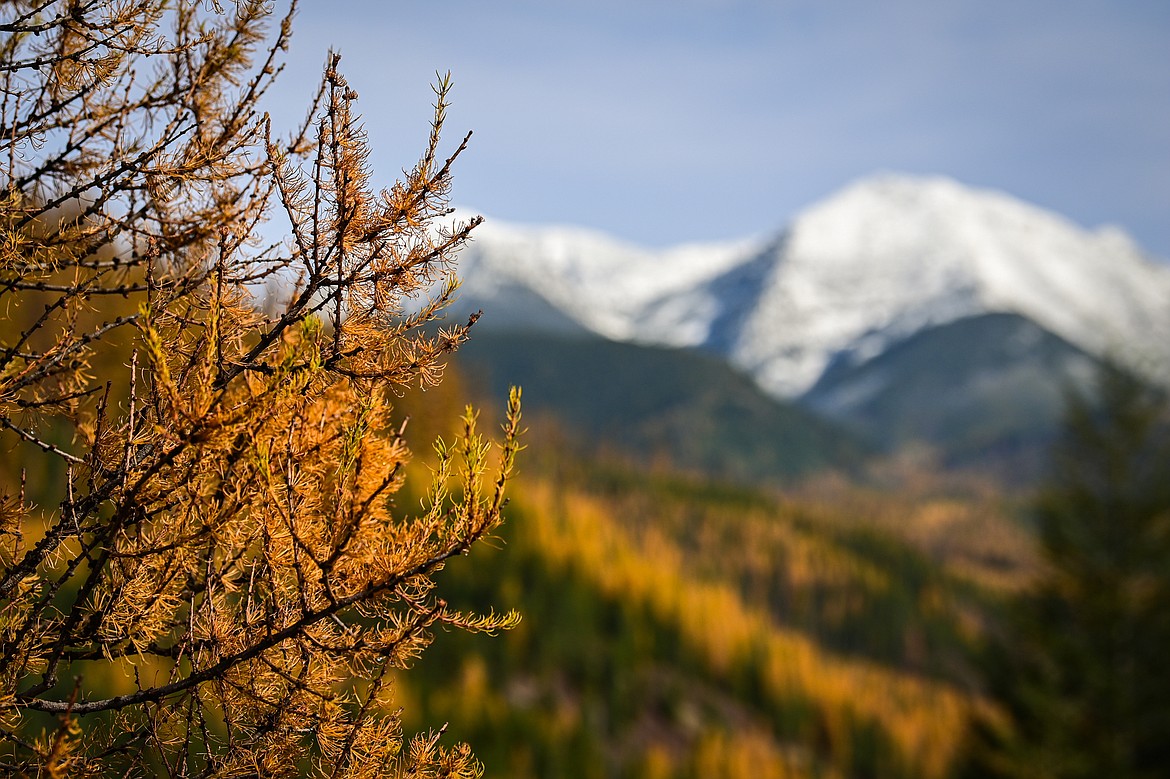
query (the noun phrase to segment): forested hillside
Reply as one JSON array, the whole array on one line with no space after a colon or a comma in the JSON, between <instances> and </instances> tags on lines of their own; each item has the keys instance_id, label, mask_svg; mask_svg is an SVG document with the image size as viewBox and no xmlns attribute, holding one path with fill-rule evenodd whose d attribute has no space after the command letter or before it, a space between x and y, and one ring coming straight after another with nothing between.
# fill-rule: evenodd
<instances>
[{"instance_id":1,"label":"forested hillside","mask_svg":"<svg viewBox=\"0 0 1170 779\"><path fill-rule=\"evenodd\" d=\"M873 447L836 424L797 405L766 396L750 379L710 353L626 344L588 336L568 337L526 333L483 331L461 348L457 361L469 384L494 403L506 398L510 385L522 385L527 393L526 413L532 425L557 427L587 454L621 454L635 461L744 484L790 483L808 474L829 469L855 472L873 452Z\"/></svg>"},{"instance_id":2,"label":"forested hillside","mask_svg":"<svg viewBox=\"0 0 1170 779\"><path fill-rule=\"evenodd\" d=\"M911 492L853 487L831 476L785 494L644 469L623 460L586 458L536 429L521 462L522 481L495 549L483 549L448 566L442 595L459 608L518 609L525 617L519 628L496 637L440 633L416 667L396 680L399 701L420 726L445 722L476 744L489 776L574 777L849 776L940 777L951 776L973 711L996 716L981 692L976 669L985 629L997 616L1003 595L1019 587L1029 567L1027 536L988 491L899 474L895 478ZM432 433L429 420L416 420L419 436ZM448 376L452 402L461 382Z\"/></svg>"}]
</instances>

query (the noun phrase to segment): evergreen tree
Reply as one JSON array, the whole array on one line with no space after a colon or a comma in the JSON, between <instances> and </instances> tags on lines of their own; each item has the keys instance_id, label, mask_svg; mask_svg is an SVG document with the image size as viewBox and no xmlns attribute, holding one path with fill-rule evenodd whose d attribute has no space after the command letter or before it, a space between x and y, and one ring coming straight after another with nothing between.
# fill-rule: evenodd
<instances>
[{"instance_id":1,"label":"evergreen tree","mask_svg":"<svg viewBox=\"0 0 1170 779\"><path fill-rule=\"evenodd\" d=\"M1070 402L1064 439L1055 452L1052 478L1036 503L1043 565L1037 584L1014 607L1006 642L996 654L991 686L1008 714L1008 721L987 720L980 725L974 767L977 773L1021 777L1163 777L1170 762L1170 602L1170 434L1165 393L1112 366L1103 369L1095 399L1073 398Z\"/></svg>"}]
</instances>

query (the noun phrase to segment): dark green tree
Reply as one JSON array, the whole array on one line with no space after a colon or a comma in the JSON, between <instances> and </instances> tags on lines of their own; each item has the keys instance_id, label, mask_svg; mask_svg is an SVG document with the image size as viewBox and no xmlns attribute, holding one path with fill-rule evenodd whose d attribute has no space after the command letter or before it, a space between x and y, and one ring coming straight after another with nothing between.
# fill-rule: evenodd
<instances>
[{"instance_id":1,"label":"dark green tree","mask_svg":"<svg viewBox=\"0 0 1170 779\"><path fill-rule=\"evenodd\" d=\"M1035 504L1043 566L1035 586L1014 605L1006 637L992 654L990 687L1008 715L1007 721L986 721L977 726L972 766L974 774L1025 777L1163 777L1170 762L1170 558L1170 435L1166 392L1148 386L1120 368L1103 368L1095 397L1070 399L1065 434L1054 454L1051 479Z\"/></svg>"}]
</instances>

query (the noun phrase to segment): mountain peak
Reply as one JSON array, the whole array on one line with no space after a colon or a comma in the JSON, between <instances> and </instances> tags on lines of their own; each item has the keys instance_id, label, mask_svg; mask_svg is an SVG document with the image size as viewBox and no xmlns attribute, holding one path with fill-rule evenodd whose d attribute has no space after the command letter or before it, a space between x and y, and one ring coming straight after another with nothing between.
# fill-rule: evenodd
<instances>
[{"instance_id":1,"label":"mountain peak","mask_svg":"<svg viewBox=\"0 0 1170 779\"><path fill-rule=\"evenodd\" d=\"M1161 348L1149 334L1170 332L1170 272L1148 261L1133 243L1115 231L1088 231L1053 213L998 192L967 187L947 178L882 174L856 182L797 215L757 307L732 353L737 363L757 376L765 388L778 395L797 395L811 387L832 359L844 356L859 362L925 327L988 312L1016 313L1096 354Z\"/></svg>"},{"instance_id":2,"label":"mountain peak","mask_svg":"<svg viewBox=\"0 0 1170 779\"><path fill-rule=\"evenodd\" d=\"M1090 231L1058 215L999 192L969 187L946 177L882 173L859 180L799 213L780 239L768 244L756 240L655 250L636 247L595 232L563 228L523 228L490 222L480 229L463 262L465 299L486 311L484 325L490 327L493 309L507 311L502 321L516 325L526 307L544 307L543 314L527 324L538 329L551 309L583 328L613 339L671 346L701 346L722 353L773 395L793 397L810 389L831 362L863 362L924 328L989 313L1018 314L1088 352L1128 359L1136 355L1170 363L1170 268L1150 262L1130 239L1114 227Z\"/></svg>"}]
</instances>

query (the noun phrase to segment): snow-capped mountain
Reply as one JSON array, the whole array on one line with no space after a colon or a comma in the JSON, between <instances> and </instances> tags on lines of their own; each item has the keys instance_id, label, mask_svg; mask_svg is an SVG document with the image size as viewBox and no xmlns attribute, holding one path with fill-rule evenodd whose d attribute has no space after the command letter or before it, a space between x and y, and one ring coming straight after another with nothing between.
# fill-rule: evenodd
<instances>
[{"instance_id":1,"label":"snow-capped mountain","mask_svg":"<svg viewBox=\"0 0 1170 779\"><path fill-rule=\"evenodd\" d=\"M776 397L797 397L811 388L831 364L860 363L922 330L972 316L1000 312L1020 315L1086 352L1166 365L1170 352L1170 267L1152 261L1118 229L1086 230L1057 215L996 192L969 188L946 178L886 174L862 180L800 213L777 239L652 250L637 248L594 232L565 228L524 228L487 221L461 260L464 306L485 309L484 324L549 328L553 319L617 340L672 346L697 346L721 353Z\"/></svg>"},{"instance_id":2,"label":"snow-capped mountain","mask_svg":"<svg viewBox=\"0 0 1170 779\"><path fill-rule=\"evenodd\" d=\"M685 245L662 250L651 250L624 243L599 232L570 227L525 228L489 220L476 229L474 241L460 258L461 298L467 308L473 301L489 313L485 324L491 328L493 318L505 325L552 326L550 309L577 326L615 341L636 341L672 346L698 346L705 340L718 300L691 296L760 250L760 243L751 240L722 244Z\"/></svg>"},{"instance_id":3,"label":"snow-capped mountain","mask_svg":"<svg viewBox=\"0 0 1170 779\"><path fill-rule=\"evenodd\" d=\"M987 312L1014 312L1092 353L1165 348L1150 335L1170 336L1170 271L1152 263L1119 230L1087 231L1056 215L998 193L969 189L945 178L915 178L887 175L861 181L797 216L786 241L777 248L772 272L732 351L733 359L770 391L782 395L800 394L817 380L834 354L850 353L860 362L923 328Z\"/></svg>"}]
</instances>

